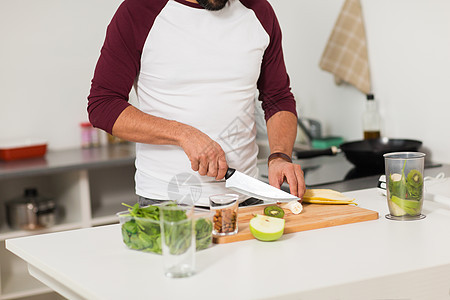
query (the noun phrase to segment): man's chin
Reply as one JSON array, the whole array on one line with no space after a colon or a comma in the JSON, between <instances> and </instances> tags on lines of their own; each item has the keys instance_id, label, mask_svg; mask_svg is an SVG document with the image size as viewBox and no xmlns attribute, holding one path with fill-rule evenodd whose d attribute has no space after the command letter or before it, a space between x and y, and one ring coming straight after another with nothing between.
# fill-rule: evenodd
<instances>
[{"instance_id":1,"label":"man's chin","mask_svg":"<svg viewBox=\"0 0 450 300\"><path fill-rule=\"evenodd\" d=\"M204 8L208 10L215 11L216 11L220 10L224 8L228 1L229 0L197 0L198 3Z\"/></svg>"}]
</instances>

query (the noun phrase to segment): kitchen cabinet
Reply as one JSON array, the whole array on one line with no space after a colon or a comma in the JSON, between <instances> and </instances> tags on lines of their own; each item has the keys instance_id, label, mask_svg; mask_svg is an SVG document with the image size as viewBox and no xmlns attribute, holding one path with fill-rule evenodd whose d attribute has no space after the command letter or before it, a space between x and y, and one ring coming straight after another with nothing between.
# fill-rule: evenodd
<instances>
[{"instance_id":1,"label":"kitchen cabinet","mask_svg":"<svg viewBox=\"0 0 450 300\"><path fill-rule=\"evenodd\" d=\"M60 299L58 295L54 293L47 287L29 275L26 264L16 256L5 249L5 240L11 238L90 227L109 224L118 223L118 219L115 214L123 209L122 202L133 204L136 200L134 185L134 171L135 148L134 144L120 144L88 149L73 149L58 151L50 151L42 158L6 162L0 161L0 299ZM56 203L59 209L59 217L55 225L51 227L32 231L11 229L6 222L6 216L5 203L13 198L20 197L26 187L36 187L41 195L52 198Z\"/></svg>"}]
</instances>

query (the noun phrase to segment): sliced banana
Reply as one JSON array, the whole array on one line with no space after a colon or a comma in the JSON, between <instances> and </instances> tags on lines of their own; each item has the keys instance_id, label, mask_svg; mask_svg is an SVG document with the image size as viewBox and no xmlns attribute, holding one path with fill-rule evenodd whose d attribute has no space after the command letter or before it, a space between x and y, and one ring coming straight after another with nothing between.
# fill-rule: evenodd
<instances>
[{"instance_id":1,"label":"sliced banana","mask_svg":"<svg viewBox=\"0 0 450 300\"><path fill-rule=\"evenodd\" d=\"M288 209L294 214L298 214L302 211L303 207L301 203L296 200L294 200L287 203L281 203L280 206L281 208Z\"/></svg>"},{"instance_id":2,"label":"sliced banana","mask_svg":"<svg viewBox=\"0 0 450 300\"><path fill-rule=\"evenodd\" d=\"M400 181L402 179L402 175L397 173L394 173L390 175L391 180L397 182L395 181Z\"/></svg>"}]
</instances>

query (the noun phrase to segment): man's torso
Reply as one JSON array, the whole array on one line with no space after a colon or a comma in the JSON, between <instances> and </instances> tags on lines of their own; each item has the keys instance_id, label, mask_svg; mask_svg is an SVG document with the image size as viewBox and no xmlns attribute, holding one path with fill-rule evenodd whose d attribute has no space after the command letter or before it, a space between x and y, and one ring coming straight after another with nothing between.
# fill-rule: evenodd
<instances>
[{"instance_id":1,"label":"man's torso","mask_svg":"<svg viewBox=\"0 0 450 300\"><path fill-rule=\"evenodd\" d=\"M236 0L232 0L224 9L215 12L209 11L170 0L156 17L147 37L142 51L140 71L136 87L141 110L152 115L173 120L190 125L200 130L221 145L226 154L228 165L252 176L257 176L256 162L257 148L255 141L254 103L257 82L265 49L269 43L269 37L253 11ZM157 199L190 198L200 204L206 204L210 193L230 192L224 188L224 182L215 182L214 178L200 175L192 170L189 159L180 147L167 145L159 145L137 144L136 177L137 195ZM200 188L189 195L184 195L192 189L183 190L182 184Z\"/></svg>"}]
</instances>

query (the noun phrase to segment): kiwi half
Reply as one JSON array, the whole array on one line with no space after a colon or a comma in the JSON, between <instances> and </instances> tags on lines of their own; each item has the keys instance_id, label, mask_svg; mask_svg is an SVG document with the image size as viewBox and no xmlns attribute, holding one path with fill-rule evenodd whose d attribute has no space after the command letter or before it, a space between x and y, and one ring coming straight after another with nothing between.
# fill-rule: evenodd
<instances>
[{"instance_id":1,"label":"kiwi half","mask_svg":"<svg viewBox=\"0 0 450 300\"><path fill-rule=\"evenodd\" d=\"M283 218L285 214L283 209L280 207L273 205L271 206L269 206L264 209L264 214L267 216L281 218Z\"/></svg>"}]
</instances>

